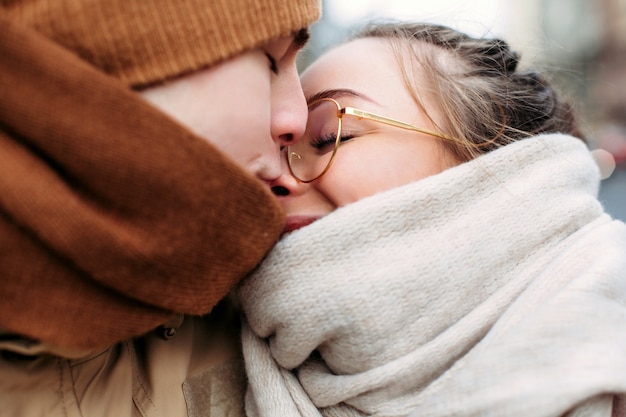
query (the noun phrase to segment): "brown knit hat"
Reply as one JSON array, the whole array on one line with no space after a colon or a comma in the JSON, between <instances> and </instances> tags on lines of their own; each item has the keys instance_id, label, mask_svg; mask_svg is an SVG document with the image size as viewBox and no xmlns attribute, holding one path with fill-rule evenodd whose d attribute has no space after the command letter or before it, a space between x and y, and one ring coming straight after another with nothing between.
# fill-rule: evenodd
<instances>
[{"instance_id":1,"label":"brown knit hat","mask_svg":"<svg viewBox=\"0 0 626 417\"><path fill-rule=\"evenodd\" d=\"M0 0L0 189L0 332L21 335L63 348L89 349L143 334L168 320L174 313L205 314L249 271L258 263L281 234L285 217L270 190L200 137L164 115L128 88L148 85L198 69L204 68L272 38L292 33L312 23L320 13L317 0Z\"/></svg>"},{"instance_id":2,"label":"brown knit hat","mask_svg":"<svg viewBox=\"0 0 626 417\"><path fill-rule=\"evenodd\" d=\"M320 0L17 0L8 2L5 7L11 20L33 28L55 42L76 53L84 60L133 87L144 86L209 66L272 39L288 35L309 25L320 17Z\"/></svg>"}]
</instances>

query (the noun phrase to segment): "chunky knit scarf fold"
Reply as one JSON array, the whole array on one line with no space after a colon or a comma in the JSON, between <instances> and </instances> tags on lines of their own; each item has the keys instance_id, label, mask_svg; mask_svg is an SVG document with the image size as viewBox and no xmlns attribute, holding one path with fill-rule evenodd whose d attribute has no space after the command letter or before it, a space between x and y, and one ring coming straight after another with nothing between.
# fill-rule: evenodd
<instances>
[{"instance_id":1,"label":"chunky knit scarf fold","mask_svg":"<svg viewBox=\"0 0 626 417\"><path fill-rule=\"evenodd\" d=\"M582 141L563 135L544 135L520 141L435 176L361 200L283 238L258 269L238 290L248 323L243 329L243 344L249 383L247 407L249 415L356 416L401 416L414 412L416 416L560 416L573 409L591 416L611 416L611 407L620 408L619 394L626 392L626 226L605 214L596 198L599 179L596 165Z\"/></svg>"}]
</instances>

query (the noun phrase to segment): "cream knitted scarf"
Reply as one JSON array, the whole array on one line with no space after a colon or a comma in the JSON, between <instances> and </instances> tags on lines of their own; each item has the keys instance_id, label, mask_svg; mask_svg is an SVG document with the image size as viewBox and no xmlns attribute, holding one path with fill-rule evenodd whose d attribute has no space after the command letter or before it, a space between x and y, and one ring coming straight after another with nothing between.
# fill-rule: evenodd
<instances>
[{"instance_id":1,"label":"cream knitted scarf","mask_svg":"<svg viewBox=\"0 0 626 417\"><path fill-rule=\"evenodd\" d=\"M416 416L560 416L575 408L571 415L610 416L612 407L621 407L617 394L626 392L626 226L604 214L597 199L598 170L585 145L573 137L547 134L518 142L434 176L351 204L283 238L260 267L240 288L239 294L249 326L244 324L243 345L249 382L247 409L252 416L400 416L414 412Z\"/></svg>"}]
</instances>

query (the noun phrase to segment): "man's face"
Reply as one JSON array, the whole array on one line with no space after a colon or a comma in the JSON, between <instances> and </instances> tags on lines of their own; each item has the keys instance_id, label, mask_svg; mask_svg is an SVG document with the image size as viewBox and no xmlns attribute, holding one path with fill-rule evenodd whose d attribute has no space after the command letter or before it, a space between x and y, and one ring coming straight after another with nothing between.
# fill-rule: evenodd
<instances>
[{"instance_id":1,"label":"man's face","mask_svg":"<svg viewBox=\"0 0 626 417\"><path fill-rule=\"evenodd\" d=\"M306 125L307 109L296 66L296 55L308 38L308 33L303 31L297 35L271 41L259 48L247 51L213 67L184 76L165 84L144 90L140 93L151 103L208 141L214 144L241 166L268 184L281 174L280 146L300 138Z\"/></svg>"}]
</instances>

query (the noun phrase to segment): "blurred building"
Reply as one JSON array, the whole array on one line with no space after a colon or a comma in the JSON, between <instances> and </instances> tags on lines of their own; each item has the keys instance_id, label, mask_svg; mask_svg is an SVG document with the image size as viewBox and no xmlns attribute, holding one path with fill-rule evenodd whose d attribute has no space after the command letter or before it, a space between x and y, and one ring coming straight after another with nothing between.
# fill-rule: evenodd
<instances>
[{"instance_id":1,"label":"blurred building","mask_svg":"<svg viewBox=\"0 0 626 417\"><path fill-rule=\"evenodd\" d=\"M582 110L587 124L592 146L604 149L613 154L617 164L617 168L613 175L601 183L600 198L608 212L616 217L626 221L626 0L547 0L539 3L542 8L542 30L552 45L547 61L570 72L570 77L563 70L559 70L562 80L570 80L565 83L582 104Z\"/></svg>"},{"instance_id":2,"label":"blurred building","mask_svg":"<svg viewBox=\"0 0 626 417\"><path fill-rule=\"evenodd\" d=\"M600 146L615 152L616 159L626 162L626 149L609 142L615 140L615 132L626 127L626 0L540 0L542 29L546 40L546 61L554 66L570 92L576 95L584 106L583 111L586 119L590 124L591 134ZM610 137L605 138L605 129Z\"/></svg>"}]
</instances>

